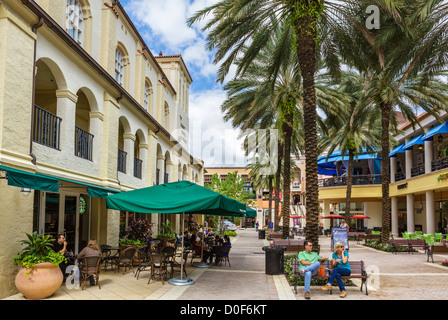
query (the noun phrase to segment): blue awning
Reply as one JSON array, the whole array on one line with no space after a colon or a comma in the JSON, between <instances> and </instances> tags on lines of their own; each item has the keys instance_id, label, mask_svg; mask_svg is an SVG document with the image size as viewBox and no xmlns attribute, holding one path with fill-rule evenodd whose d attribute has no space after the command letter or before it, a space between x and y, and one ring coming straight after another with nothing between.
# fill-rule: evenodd
<instances>
[{"instance_id":1,"label":"blue awning","mask_svg":"<svg viewBox=\"0 0 448 320\"><path fill-rule=\"evenodd\" d=\"M406 144L404 145L403 149L406 150L411 150L414 145L423 145L424 143L424 141L422 140L424 136L424 134L422 134L412 139Z\"/></svg>"},{"instance_id":2,"label":"blue awning","mask_svg":"<svg viewBox=\"0 0 448 320\"><path fill-rule=\"evenodd\" d=\"M389 153L389 157L397 157L395 156L399 153L403 153L405 152L404 148L404 144L402 144L396 147Z\"/></svg>"},{"instance_id":3,"label":"blue awning","mask_svg":"<svg viewBox=\"0 0 448 320\"><path fill-rule=\"evenodd\" d=\"M437 134L448 133L448 122L446 122L430 129L424 136L422 140L424 141L429 140L431 140L432 137Z\"/></svg>"}]
</instances>

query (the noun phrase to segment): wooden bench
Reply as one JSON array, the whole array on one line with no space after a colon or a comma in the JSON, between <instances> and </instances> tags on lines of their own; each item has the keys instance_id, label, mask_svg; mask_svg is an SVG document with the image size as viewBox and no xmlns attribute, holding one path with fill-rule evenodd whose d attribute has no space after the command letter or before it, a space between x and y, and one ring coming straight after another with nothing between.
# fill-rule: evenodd
<instances>
[{"instance_id":1,"label":"wooden bench","mask_svg":"<svg viewBox=\"0 0 448 320\"><path fill-rule=\"evenodd\" d=\"M268 231L267 236L269 240L274 239L282 239L283 233L281 232L269 232ZM292 234L290 233L288 237L290 238L288 239L294 239L294 234Z\"/></svg>"},{"instance_id":2,"label":"wooden bench","mask_svg":"<svg viewBox=\"0 0 448 320\"><path fill-rule=\"evenodd\" d=\"M392 253L398 254L397 253L397 248L400 247L406 247L407 249L408 254L412 252L410 251L413 251L413 249L410 243L409 244L409 239L392 239L390 240L390 244L392 247Z\"/></svg>"},{"instance_id":3,"label":"wooden bench","mask_svg":"<svg viewBox=\"0 0 448 320\"><path fill-rule=\"evenodd\" d=\"M408 239L409 243L409 245L412 250L411 252L412 254L414 250L413 249L416 248L424 250L426 255L427 255L427 262L429 262L430 257L432 261L434 264L433 255L433 246L429 246L424 239Z\"/></svg>"},{"instance_id":4,"label":"wooden bench","mask_svg":"<svg viewBox=\"0 0 448 320\"><path fill-rule=\"evenodd\" d=\"M342 279L351 279L355 278L357 279L361 279L361 285L360 290L361 292L365 284L365 291L367 296L368 294L367 282L368 276L365 270L364 262L362 260L358 261L353 261L349 260L351 270L351 274L348 276L342 276ZM299 267L300 263L297 259L293 259L293 278L295 279L294 286L295 293L297 294L297 286L298 280L301 276L299 274ZM320 264L327 269L329 269L329 274L324 276L320 276L317 274L311 278L324 279L329 279L333 268L331 261L326 261ZM332 289L335 285L329 290L332 295Z\"/></svg>"},{"instance_id":5,"label":"wooden bench","mask_svg":"<svg viewBox=\"0 0 448 320\"><path fill-rule=\"evenodd\" d=\"M273 242L275 246L284 246L286 247L285 254L293 254L298 253L305 250L304 245L304 240L292 239L274 239Z\"/></svg>"},{"instance_id":6,"label":"wooden bench","mask_svg":"<svg viewBox=\"0 0 448 320\"><path fill-rule=\"evenodd\" d=\"M359 245L359 241L364 240L364 241L366 244L368 240L378 240L380 239L380 235L367 234L363 233L358 235L358 243Z\"/></svg>"}]
</instances>

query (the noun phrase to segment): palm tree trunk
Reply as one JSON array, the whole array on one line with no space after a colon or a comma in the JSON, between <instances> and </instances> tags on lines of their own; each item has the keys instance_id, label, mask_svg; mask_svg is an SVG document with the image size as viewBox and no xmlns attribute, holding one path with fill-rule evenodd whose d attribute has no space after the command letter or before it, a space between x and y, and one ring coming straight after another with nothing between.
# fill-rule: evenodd
<instances>
[{"instance_id":1,"label":"palm tree trunk","mask_svg":"<svg viewBox=\"0 0 448 320\"><path fill-rule=\"evenodd\" d=\"M293 129L293 124L294 118L293 111L289 109L285 115L285 119L282 125L285 140L284 145L283 187L283 203L281 212L282 212L283 223L282 238L285 239L289 237L290 213L290 194L291 174L290 170L291 152L291 144Z\"/></svg>"},{"instance_id":2,"label":"palm tree trunk","mask_svg":"<svg viewBox=\"0 0 448 320\"><path fill-rule=\"evenodd\" d=\"M390 153L389 140L389 135L390 113L392 108L391 104L382 102L380 106L382 115L382 136L381 140L382 148L381 173L382 177L382 207L383 211L382 218L382 223L381 242L385 244L389 242L389 237L391 218L391 205L389 195L390 172L389 151Z\"/></svg>"},{"instance_id":3,"label":"palm tree trunk","mask_svg":"<svg viewBox=\"0 0 448 320\"><path fill-rule=\"evenodd\" d=\"M281 175L283 152L283 145L279 138L278 147L277 169L276 173L275 182L275 199L274 220L274 231L278 231L279 229L279 206L280 202L281 182L280 184L281 179Z\"/></svg>"},{"instance_id":4,"label":"palm tree trunk","mask_svg":"<svg viewBox=\"0 0 448 320\"><path fill-rule=\"evenodd\" d=\"M295 31L297 35L297 51L303 83L303 105L305 142L306 170L306 217L306 238L313 243L314 247L318 247L319 212L318 191L317 155L318 151L316 119L317 115L316 108L315 74L316 68L316 44L315 40L316 36L315 24L316 20L311 14L309 17L301 17L295 21Z\"/></svg>"},{"instance_id":5,"label":"palm tree trunk","mask_svg":"<svg viewBox=\"0 0 448 320\"><path fill-rule=\"evenodd\" d=\"M352 185L353 169L354 157L354 152L350 148L349 153L349 159L347 171L347 180L346 201L346 205L345 212L344 216L347 223L347 225L349 225L350 213L351 197Z\"/></svg>"}]
</instances>

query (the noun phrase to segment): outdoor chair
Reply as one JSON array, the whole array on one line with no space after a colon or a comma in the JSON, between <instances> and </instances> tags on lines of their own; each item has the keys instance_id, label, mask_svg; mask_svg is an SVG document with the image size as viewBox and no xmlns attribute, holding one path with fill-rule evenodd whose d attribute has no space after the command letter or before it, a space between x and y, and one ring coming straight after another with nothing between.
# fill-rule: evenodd
<instances>
[{"instance_id":1,"label":"outdoor chair","mask_svg":"<svg viewBox=\"0 0 448 320\"><path fill-rule=\"evenodd\" d=\"M136 247L129 247L121 251L116 263L119 272L120 267L123 266L124 270L123 275L126 271L127 267L130 267L134 274L133 262L133 258L136 251Z\"/></svg>"},{"instance_id":2,"label":"outdoor chair","mask_svg":"<svg viewBox=\"0 0 448 320\"><path fill-rule=\"evenodd\" d=\"M407 232L402 232L402 235L403 239L409 239L409 233Z\"/></svg>"},{"instance_id":3,"label":"outdoor chair","mask_svg":"<svg viewBox=\"0 0 448 320\"><path fill-rule=\"evenodd\" d=\"M408 233L409 239L418 239L418 236L415 234L411 234L413 233L409 234Z\"/></svg>"},{"instance_id":4,"label":"outdoor chair","mask_svg":"<svg viewBox=\"0 0 448 320\"><path fill-rule=\"evenodd\" d=\"M423 233L422 231L415 231L415 234L420 236L424 234Z\"/></svg>"},{"instance_id":5,"label":"outdoor chair","mask_svg":"<svg viewBox=\"0 0 448 320\"><path fill-rule=\"evenodd\" d=\"M173 277L175 260L175 255L176 251L175 247L166 247L162 250L162 254L165 254L166 256L166 261L167 267L169 264L171 268L171 272L170 276Z\"/></svg>"},{"instance_id":6,"label":"outdoor chair","mask_svg":"<svg viewBox=\"0 0 448 320\"><path fill-rule=\"evenodd\" d=\"M113 256L112 253L111 246L109 245L103 245L105 244L101 245L100 246L103 256L104 268L105 272L107 268L107 265L109 265L113 267L115 265L118 258L118 252L116 252Z\"/></svg>"},{"instance_id":7,"label":"outdoor chair","mask_svg":"<svg viewBox=\"0 0 448 320\"><path fill-rule=\"evenodd\" d=\"M136 249L137 255L138 266L136 271L134 276L138 279L141 271L150 271L151 269L151 264L149 256L150 255L149 248L148 246L144 246Z\"/></svg>"},{"instance_id":8,"label":"outdoor chair","mask_svg":"<svg viewBox=\"0 0 448 320\"><path fill-rule=\"evenodd\" d=\"M221 258L220 265L222 265L222 262L225 261L225 265L226 265L228 261L229 264L229 267L231 267L230 261L229 259L229 255L231 247L232 246L222 246L221 249Z\"/></svg>"},{"instance_id":9,"label":"outdoor chair","mask_svg":"<svg viewBox=\"0 0 448 320\"><path fill-rule=\"evenodd\" d=\"M80 281L82 281L82 289L83 291L85 285L85 281L89 280L90 277L94 277L94 279L100 290L101 288L99 278L101 264L102 258L101 256L86 256L83 258L79 260L81 261L78 261L78 265L80 272Z\"/></svg>"},{"instance_id":10,"label":"outdoor chair","mask_svg":"<svg viewBox=\"0 0 448 320\"><path fill-rule=\"evenodd\" d=\"M164 276L166 279L167 271L167 260L165 255L158 253L153 253L149 255L151 263L151 274L149 278L148 283L149 284L151 279L154 279L156 275L160 276L162 283L163 286L164 282Z\"/></svg>"},{"instance_id":11,"label":"outdoor chair","mask_svg":"<svg viewBox=\"0 0 448 320\"><path fill-rule=\"evenodd\" d=\"M443 242L443 235L440 233L435 233L435 239L433 241L434 244L442 244Z\"/></svg>"}]
</instances>

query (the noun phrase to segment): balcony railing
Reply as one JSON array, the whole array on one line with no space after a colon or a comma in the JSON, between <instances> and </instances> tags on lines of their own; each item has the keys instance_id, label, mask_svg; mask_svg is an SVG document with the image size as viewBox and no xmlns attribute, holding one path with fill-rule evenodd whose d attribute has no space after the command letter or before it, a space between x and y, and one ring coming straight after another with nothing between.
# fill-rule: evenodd
<instances>
[{"instance_id":1,"label":"balcony railing","mask_svg":"<svg viewBox=\"0 0 448 320\"><path fill-rule=\"evenodd\" d=\"M381 180L381 175L354 175L352 178L352 185L364 185L381 184L382 178ZM341 176L339 177L335 177L324 179L319 179L319 186L322 187L345 186L347 185L347 176Z\"/></svg>"},{"instance_id":2,"label":"balcony railing","mask_svg":"<svg viewBox=\"0 0 448 320\"><path fill-rule=\"evenodd\" d=\"M443 169L448 168L448 157L447 157L433 161L431 165L432 171L435 171Z\"/></svg>"},{"instance_id":3,"label":"balcony railing","mask_svg":"<svg viewBox=\"0 0 448 320\"><path fill-rule=\"evenodd\" d=\"M55 149L60 150L60 131L61 123L62 119L36 105L34 107L34 120L33 141L38 143Z\"/></svg>"},{"instance_id":4,"label":"balcony railing","mask_svg":"<svg viewBox=\"0 0 448 320\"><path fill-rule=\"evenodd\" d=\"M400 173L396 173L395 176L395 181L397 182L405 179L405 172L398 172Z\"/></svg>"},{"instance_id":5,"label":"balcony railing","mask_svg":"<svg viewBox=\"0 0 448 320\"><path fill-rule=\"evenodd\" d=\"M93 140L94 136L88 132L80 128L75 126L75 155L82 158L92 161L93 149Z\"/></svg>"},{"instance_id":6,"label":"balcony railing","mask_svg":"<svg viewBox=\"0 0 448 320\"><path fill-rule=\"evenodd\" d=\"M125 151L118 149L118 168L117 168L119 172L126 173L126 160L127 154Z\"/></svg>"},{"instance_id":7,"label":"balcony railing","mask_svg":"<svg viewBox=\"0 0 448 320\"><path fill-rule=\"evenodd\" d=\"M169 174L168 173L164 173L164 183L168 183L169 181Z\"/></svg>"},{"instance_id":8,"label":"balcony railing","mask_svg":"<svg viewBox=\"0 0 448 320\"><path fill-rule=\"evenodd\" d=\"M138 159L139 158L134 158L134 177L136 177L140 179L142 178L142 160Z\"/></svg>"},{"instance_id":9,"label":"balcony railing","mask_svg":"<svg viewBox=\"0 0 448 320\"><path fill-rule=\"evenodd\" d=\"M413 168L411 168L411 177L413 177L421 175L425 173L425 166L424 164Z\"/></svg>"}]
</instances>

